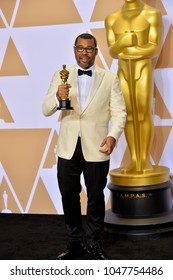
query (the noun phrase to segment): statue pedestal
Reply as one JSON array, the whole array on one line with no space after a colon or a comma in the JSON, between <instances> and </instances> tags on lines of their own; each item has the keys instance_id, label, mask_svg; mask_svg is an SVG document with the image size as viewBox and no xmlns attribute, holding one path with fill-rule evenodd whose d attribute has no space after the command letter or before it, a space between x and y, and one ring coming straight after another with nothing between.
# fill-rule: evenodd
<instances>
[{"instance_id":1,"label":"statue pedestal","mask_svg":"<svg viewBox=\"0 0 173 280\"><path fill-rule=\"evenodd\" d=\"M150 234L156 234L173 229L173 214L171 190L171 186L169 178L169 168L161 166L153 166L153 171L142 174L127 174L122 172L123 169L115 169L110 171L110 177L111 181L108 187L110 189L111 207L106 213L105 218L105 231L117 234L136 237L146 236Z\"/></svg>"}]
</instances>

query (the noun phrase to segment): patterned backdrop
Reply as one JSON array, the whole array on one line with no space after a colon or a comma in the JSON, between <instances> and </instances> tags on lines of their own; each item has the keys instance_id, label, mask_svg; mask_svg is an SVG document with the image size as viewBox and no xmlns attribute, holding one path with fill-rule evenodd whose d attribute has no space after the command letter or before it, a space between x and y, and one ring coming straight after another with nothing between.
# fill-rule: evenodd
<instances>
[{"instance_id":1,"label":"patterned backdrop","mask_svg":"<svg viewBox=\"0 0 173 280\"><path fill-rule=\"evenodd\" d=\"M75 62L73 54L73 46L75 37L80 33L87 32L92 33L98 40L99 54L96 62L101 66L114 72L117 72L117 60L113 60L109 55L106 40L106 35L104 27L104 20L107 15L121 6L124 2L123 0L0 0L0 212L19 213L36 213L63 214L60 195L56 179L56 162L55 151L59 128L58 116L59 112L48 118L44 117L42 113L42 103L49 86L50 81L55 71L62 68L62 64L73 65ZM167 0L145 0L144 2L160 10L163 16L164 33L162 49L156 64L153 111L154 119L154 137L151 155L152 164L168 166L173 173L173 151L172 147L173 129L173 20L173 1ZM115 168L126 164L128 160L128 151L124 133L111 157L111 168ZM86 199L85 185L82 178L82 191L81 196L83 213L85 213ZM105 188L106 208L110 208L109 190Z\"/></svg>"}]
</instances>

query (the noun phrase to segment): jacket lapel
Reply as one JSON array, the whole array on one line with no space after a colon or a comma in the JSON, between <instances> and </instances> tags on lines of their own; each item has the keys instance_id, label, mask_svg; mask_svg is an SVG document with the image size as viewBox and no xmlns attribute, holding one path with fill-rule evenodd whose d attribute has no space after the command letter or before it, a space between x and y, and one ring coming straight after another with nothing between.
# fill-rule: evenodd
<instances>
[{"instance_id":1,"label":"jacket lapel","mask_svg":"<svg viewBox=\"0 0 173 280\"><path fill-rule=\"evenodd\" d=\"M72 87L70 90L70 96L71 96L73 101L72 106L73 106L75 111L80 114L83 114L88 107L89 105L92 101L97 92L97 91L104 76L104 72L97 66L95 67L94 80L85 105L84 109L81 111L80 107L79 96L79 92L77 75L76 66L74 66L69 69L70 74L69 79L69 83L70 83Z\"/></svg>"},{"instance_id":2,"label":"jacket lapel","mask_svg":"<svg viewBox=\"0 0 173 280\"><path fill-rule=\"evenodd\" d=\"M102 80L104 76L104 72L100 71L100 68L96 66L94 76L95 74L93 84L89 93L88 97L86 101L86 103L82 112L83 114L84 112L92 101L94 97L96 94L97 90L99 87Z\"/></svg>"}]
</instances>

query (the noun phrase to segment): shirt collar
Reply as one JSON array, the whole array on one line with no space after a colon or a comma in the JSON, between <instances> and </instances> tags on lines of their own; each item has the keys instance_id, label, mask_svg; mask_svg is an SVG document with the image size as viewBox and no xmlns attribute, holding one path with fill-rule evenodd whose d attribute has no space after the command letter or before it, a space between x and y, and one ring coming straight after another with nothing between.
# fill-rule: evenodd
<instances>
[{"instance_id":1,"label":"shirt collar","mask_svg":"<svg viewBox=\"0 0 173 280\"><path fill-rule=\"evenodd\" d=\"M77 66L77 72L78 70L78 69L85 70L83 71L87 70L91 70L93 73L95 70L95 65L93 65L89 68L85 69L81 68L78 64Z\"/></svg>"}]
</instances>

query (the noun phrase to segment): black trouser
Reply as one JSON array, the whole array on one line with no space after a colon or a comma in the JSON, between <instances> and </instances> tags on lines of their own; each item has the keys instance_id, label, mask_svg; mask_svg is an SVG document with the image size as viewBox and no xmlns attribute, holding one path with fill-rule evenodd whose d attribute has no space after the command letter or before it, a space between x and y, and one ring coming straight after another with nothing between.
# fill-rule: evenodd
<instances>
[{"instance_id":1,"label":"black trouser","mask_svg":"<svg viewBox=\"0 0 173 280\"><path fill-rule=\"evenodd\" d=\"M65 221L68 226L70 230L70 241L83 241L83 231L81 211L80 196L81 189L80 176L83 171L87 193L88 200L87 205L87 239L88 245L90 245L100 241L102 230L103 232L104 223L105 209L104 192L103 192L107 182L107 176L109 168L109 161L97 162L89 162L85 161L82 152L80 139L79 137L77 144L73 157L69 160L58 157L58 181L60 190L62 197L62 201L65 219Z\"/></svg>"}]
</instances>

